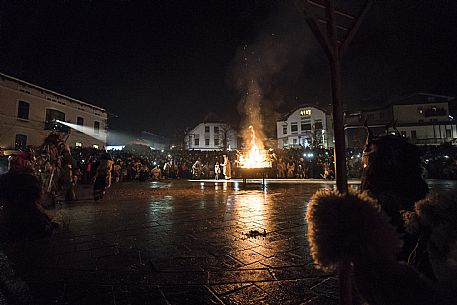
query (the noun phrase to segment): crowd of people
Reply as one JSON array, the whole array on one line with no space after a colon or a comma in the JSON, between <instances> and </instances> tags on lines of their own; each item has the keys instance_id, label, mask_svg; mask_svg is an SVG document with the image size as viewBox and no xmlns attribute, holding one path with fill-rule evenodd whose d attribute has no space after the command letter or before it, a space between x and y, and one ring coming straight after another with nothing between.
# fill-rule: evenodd
<instances>
[{"instance_id":1,"label":"crowd of people","mask_svg":"<svg viewBox=\"0 0 457 305\"><path fill-rule=\"evenodd\" d=\"M343 262L351 267L360 302L407 304L455 304L457 283L455 279L457 206L455 197L427 197L429 187L424 178L456 178L457 169L457 149L450 145L430 147L418 147L408 143L406 139L395 135L376 137L369 136L364 150L347 149L347 167L349 176L361 177L361 192L342 194L335 190L321 190L314 195L309 204L306 217L309 229L308 236L311 254L316 265L327 270L333 270ZM123 181L192 178L229 179L240 176L237 152L173 150L159 151L139 146L130 146L121 151L108 151L82 148L71 149L57 137L50 135L41 147L12 155L9 159L8 172L0 176L0 201L8 237L20 239L33 239L48 236L60 225L47 211L46 199L52 199L58 192L63 193L68 201L76 200L74 191L77 183L92 183L95 200L101 199L111 184ZM272 168L269 178L315 178L334 179L333 152L325 149L290 148L269 150L268 155ZM390 291L393 281L400 282L402 289L412 292L394 295L398 302L387 302L393 300Z\"/></svg>"},{"instance_id":2,"label":"crowd of people","mask_svg":"<svg viewBox=\"0 0 457 305\"><path fill-rule=\"evenodd\" d=\"M140 181L166 179L206 179L241 178L241 175L236 151L225 152L217 151L175 150L164 151L138 147L134 149L109 152L113 162L112 175L113 182L138 180ZM327 179L331 180L335 178L333 159L333 149L319 149L290 148L269 150L272 169L269 173L269 178L322 179ZM419 147L422 154L422 164L424 177L431 179L457 179L457 149L452 146ZM78 165L82 183L90 183L102 152L94 149L79 149L73 150L72 154ZM362 170L362 160L363 154L362 149L347 149L347 170L348 178L360 178ZM232 165L229 174L225 169L228 162Z\"/></svg>"},{"instance_id":3,"label":"crowd of people","mask_svg":"<svg viewBox=\"0 0 457 305\"><path fill-rule=\"evenodd\" d=\"M148 180L171 179L211 179L240 178L241 174L239 170L237 151L224 152L220 151L172 150L168 151L152 150L146 147L137 147L139 146L119 151L109 151L110 156L113 162L112 173L112 182L130 181L135 180L143 181ZM269 178L295 178L304 179L308 178L321 179L334 179L333 160L333 151L324 149L308 149L292 148L284 149L270 150L268 154L273 170L269 172ZM94 149L76 148L72 153L80 173L82 183L89 183L93 180L94 170L97 166L101 152ZM360 163L361 151L349 156L348 172L351 177L359 177L361 168Z\"/></svg>"}]
</instances>

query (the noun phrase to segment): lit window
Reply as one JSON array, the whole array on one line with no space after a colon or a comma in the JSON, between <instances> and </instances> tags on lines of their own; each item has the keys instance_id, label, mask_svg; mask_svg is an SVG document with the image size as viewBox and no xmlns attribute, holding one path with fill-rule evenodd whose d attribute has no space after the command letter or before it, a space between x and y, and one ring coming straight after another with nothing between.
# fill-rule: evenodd
<instances>
[{"instance_id":1,"label":"lit window","mask_svg":"<svg viewBox=\"0 0 457 305\"><path fill-rule=\"evenodd\" d=\"M76 142L75 145L75 147L82 147L82 143L78 142Z\"/></svg>"},{"instance_id":2,"label":"lit window","mask_svg":"<svg viewBox=\"0 0 457 305\"><path fill-rule=\"evenodd\" d=\"M93 144L93 148L98 149L99 149L99 146L97 144Z\"/></svg>"},{"instance_id":3,"label":"lit window","mask_svg":"<svg viewBox=\"0 0 457 305\"><path fill-rule=\"evenodd\" d=\"M18 106L18 111L17 116L18 118L28 120L29 118L29 112L30 104L27 102L23 101L19 101Z\"/></svg>"},{"instance_id":4,"label":"lit window","mask_svg":"<svg viewBox=\"0 0 457 305\"><path fill-rule=\"evenodd\" d=\"M311 109L304 109L306 110L301 110L300 113L301 116L310 116L311 114Z\"/></svg>"}]
</instances>

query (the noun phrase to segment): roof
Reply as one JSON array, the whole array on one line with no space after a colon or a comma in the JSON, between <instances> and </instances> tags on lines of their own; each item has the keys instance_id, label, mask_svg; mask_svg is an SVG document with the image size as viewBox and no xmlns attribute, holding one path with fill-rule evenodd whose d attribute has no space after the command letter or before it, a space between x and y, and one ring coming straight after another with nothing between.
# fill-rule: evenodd
<instances>
[{"instance_id":1,"label":"roof","mask_svg":"<svg viewBox=\"0 0 457 305\"><path fill-rule=\"evenodd\" d=\"M98 110L105 112L107 111L103 108L90 104L74 98L72 98L63 94L44 88L27 82L11 76L1 73L0 72L0 76L14 81L21 84L26 85L29 87L42 91L55 95L62 97L72 102L75 102L92 108Z\"/></svg>"},{"instance_id":2,"label":"roof","mask_svg":"<svg viewBox=\"0 0 457 305\"><path fill-rule=\"evenodd\" d=\"M441 102L447 102L455 98L454 97L434 94L428 93L418 92L407 95L399 97L391 100L389 101L389 105L400 105L421 104L425 104Z\"/></svg>"},{"instance_id":3,"label":"roof","mask_svg":"<svg viewBox=\"0 0 457 305\"><path fill-rule=\"evenodd\" d=\"M455 100L455 97L428 93L420 92L416 92L411 94L393 98L381 104L374 107L359 108L349 112L350 113L354 113L359 111L362 112L366 112L377 111L385 109L391 107L389 106L402 105L427 104L431 104L443 102L450 102Z\"/></svg>"},{"instance_id":4,"label":"roof","mask_svg":"<svg viewBox=\"0 0 457 305\"><path fill-rule=\"evenodd\" d=\"M296 111L302 108L310 107L315 108L322 111L326 114L328 114L331 112L327 109L323 108L324 107L308 104L301 104L282 116L281 115L281 119L278 121L285 121L291 115Z\"/></svg>"}]
</instances>

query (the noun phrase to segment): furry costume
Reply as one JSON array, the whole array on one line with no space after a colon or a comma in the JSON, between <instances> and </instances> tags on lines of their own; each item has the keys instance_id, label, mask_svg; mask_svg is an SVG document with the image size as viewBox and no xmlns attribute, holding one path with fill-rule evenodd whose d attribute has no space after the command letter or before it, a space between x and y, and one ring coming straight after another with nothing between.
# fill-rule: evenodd
<instances>
[{"instance_id":1,"label":"furry costume","mask_svg":"<svg viewBox=\"0 0 457 305\"><path fill-rule=\"evenodd\" d=\"M107 153L103 153L100 157L99 165L97 166L96 171L94 178L94 187L93 185L94 198L95 200L102 199L104 196L107 188L111 187L111 176L112 168L114 163L111 158L111 156Z\"/></svg>"},{"instance_id":2,"label":"furry costume","mask_svg":"<svg viewBox=\"0 0 457 305\"><path fill-rule=\"evenodd\" d=\"M368 304L392 305L419 304L457 304L455 290L448 289L453 283L432 282L409 265L397 261L396 256L402 245L402 241L395 227L391 223L379 204L365 193L343 195L335 191L321 191L317 192L312 198L309 204L306 217L308 224L308 240L312 257L318 268L328 271L335 271L337 265L341 262L348 262L353 264L353 278L358 291ZM417 204L415 216L423 222L436 220L437 213L426 213L430 217L425 216L424 211L430 210L431 206L426 204ZM448 258L452 253L451 246L446 254L434 265L443 268L442 264L455 262L455 258ZM457 277L455 272L446 278L451 282L457 282Z\"/></svg>"}]
</instances>

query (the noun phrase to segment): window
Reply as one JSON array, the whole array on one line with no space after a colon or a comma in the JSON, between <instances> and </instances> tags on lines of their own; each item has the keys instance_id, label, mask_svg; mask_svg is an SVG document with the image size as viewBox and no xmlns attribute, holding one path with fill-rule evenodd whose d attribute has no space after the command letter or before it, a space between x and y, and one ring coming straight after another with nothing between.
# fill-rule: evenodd
<instances>
[{"instance_id":1,"label":"window","mask_svg":"<svg viewBox=\"0 0 457 305\"><path fill-rule=\"evenodd\" d=\"M94 121L94 132L95 134L99 134L100 132L100 122L96 121Z\"/></svg>"},{"instance_id":2,"label":"window","mask_svg":"<svg viewBox=\"0 0 457 305\"><path fill-rule=\"evenodd\" d=\"M27 102L23 101L19 101L18 104L18 111L17 116L18 118L28 120L29 118L29 110L30 104Z\"/></svg>"},{"instance_id":3,"label":"window","mask_svg":"<svg viewBox=\"0 0 457 305\"><path fill-rule=\"evenodd\" d=\"M311 114L311 109L304 109L306 110L301 110L300 112L300 116L310 116Z\"/></svg>"},{"instance_id":4,"label":"window","mask_svg":"<svg viewBox=\"0 0 457 305\"><path fill-rule=\"evenodd\" d=\"M46 122L51 122L54 120L66 121L65 120L65 113L62 112L58 110L52 109L46 109Z\"/></svg>"},{"instance_id":5,"label":"window","mask_svg":"<svg viewBox=\"0 0 457 305\"><path fill-rule=\"evenodd\" d=\"M417 136L417 134L415 130L411 130L411 138L412 140L416 140Z\"/></svg>"},{"instance_id":6,"label":"window","mask_svg":"<svg viewBox=\"0 0 457 305\"><path fill-rule=\"evenodd\" d=\"M15 149L18 150L24 150L26 148L27 144L27 136L22 134L16 134L15 141Z\"/></svg>"},{"instance_id":7,"label":"window","mask_svg":"<svg viewBox=\"0 0 457 305\"><path fill-rule=\"evenodd\" d=\"M194 141L194 146L199 146L199 138L195 138Z\"/></svg>"},{"instance_id":8,"label":"window","mask_svg":"<svg viewBox=\"0 0 457 305\"><path fill-rule=\"evenodd\" d=\"M218 134L219 132L219 127L218 126L214 126L214 134Z\"/></svg>"},{"instance_id":9,"label":"window","mask_svg":"<svg viewBox=\"0 0 457 305\"><path fill-rule=\"evenodd\" d=\"M401 131L401 135L402 137L406 137L406 131Z\"/></svg>"},{"instance_id":10,"label":"window","mask_svg":"<svg viewBox=\"0 0 457 305\"><path fill-rule=\"evenodd\" d=\"M450 129L446 129L446 137L448 138L452 137L451 134L451 130Z\"/></svg>"},{"instance_id":11,"label":"window","mask_svg":"<svg viewBox=\"0 0 457 305\"><path fill-rule=\"evenodd\" d=\"M98 149L99 149L99 146L97 144L93 144L93 148Z\"/></svg>"},{"instance_id":12,"label":"window","mask_svg":"<svg viewBox=\"0 0 457 305\"><path fill-rule=\"evenodd\" d=\"M214 144L215 146L219 146L219 139L215 138L214 140Z\"/></svg>"},{"instance_id":13,"label":"window","mask_svg":"<svg viewBox=\"0 0 457 305\"><path fill-rule=\"evenodd\" d=\"M297 140L295 137L293 140L293 145L296 145L297 144Z\"/></svg>"},{"instance_id":14,"label":"window","mask_svg":"<svg viewBox=\"0 0 457 305\"><path fill-rule=\"evenodd\" d=\"M323 129L323 125L322 121L318 120L316 120L315 123L315 129L317 130L321 130Z\"/></svg>"},{"instance_id":15,"label":"window","mask_svg":"<svg viewBox=\"0 0 457 305\"><path fill-rule=\"evenodd\" d=\"M46 115L45 130L52 130L63 131L65 132L69 130L69 127L62 124L56 121L60 121L65 122L65 113L58 110L52 109L46 109Z\"/></svg>"},{"instance_id":16,"label":"window","mask_svg":"<svg viewBox=\"0 0 457 305\"><path fill-rule=\"evenodd\" d=\"M283 126L282 131L283 129L283 134L287 134L287 126Z\"/></svg>"},{"instance_id":17,"label":"window","mask_svg":"<svg viewBox=\"0 0 457 305\"><path fill-rule=\"evenodd\" d=\"M78 142L76 142L75 145L75 147L82 147L82 143Z\"/></svg>"},{"instance_id":18,"label":"window","mask_svg":"<svg viewBox=\"0 0 457 305\"><path fill-rule=\"evenodd\" d=\"M210 126L205 126L205 133L209 133L210 131Z\"/></svg>"},{"instance_id":19,"label":"window","mask_svg":"<svg viewBox=\"0 0 457 305\"><path fill-rule=\"evenodd\" d=\"M309 122L302 122L301 125L301 131L310 131L311 129L311 123Z\"/></svg>"},{"instance_id":20,"label":"window","mask_svg":"<svg viewBox=\"0 0 457 305\"><path fill-rule=\"evenodd\" d=\"M298 132L298 125L295 121L294 123L291 123L291 131L292 133L297 132Z\"/></svg>"},{"instance_id":21,"label":"window","mask_svg":"<svg viewBox=\"0 0 457 305\"><path fill-rule=\"evenodd\" d=\"M77 117L77 125L82 126L84 125L84 118L80 117Z\"/></svg>"},{"instance_id":22,"label":"window","mask_svg":"<svg viewBox=\"0 0 457 305\"><path fill-rule=\"evenodd\" d=\"M210 142L210 139L205 139L205 146L209 146Z\"/></svg>"}]
</instances>

